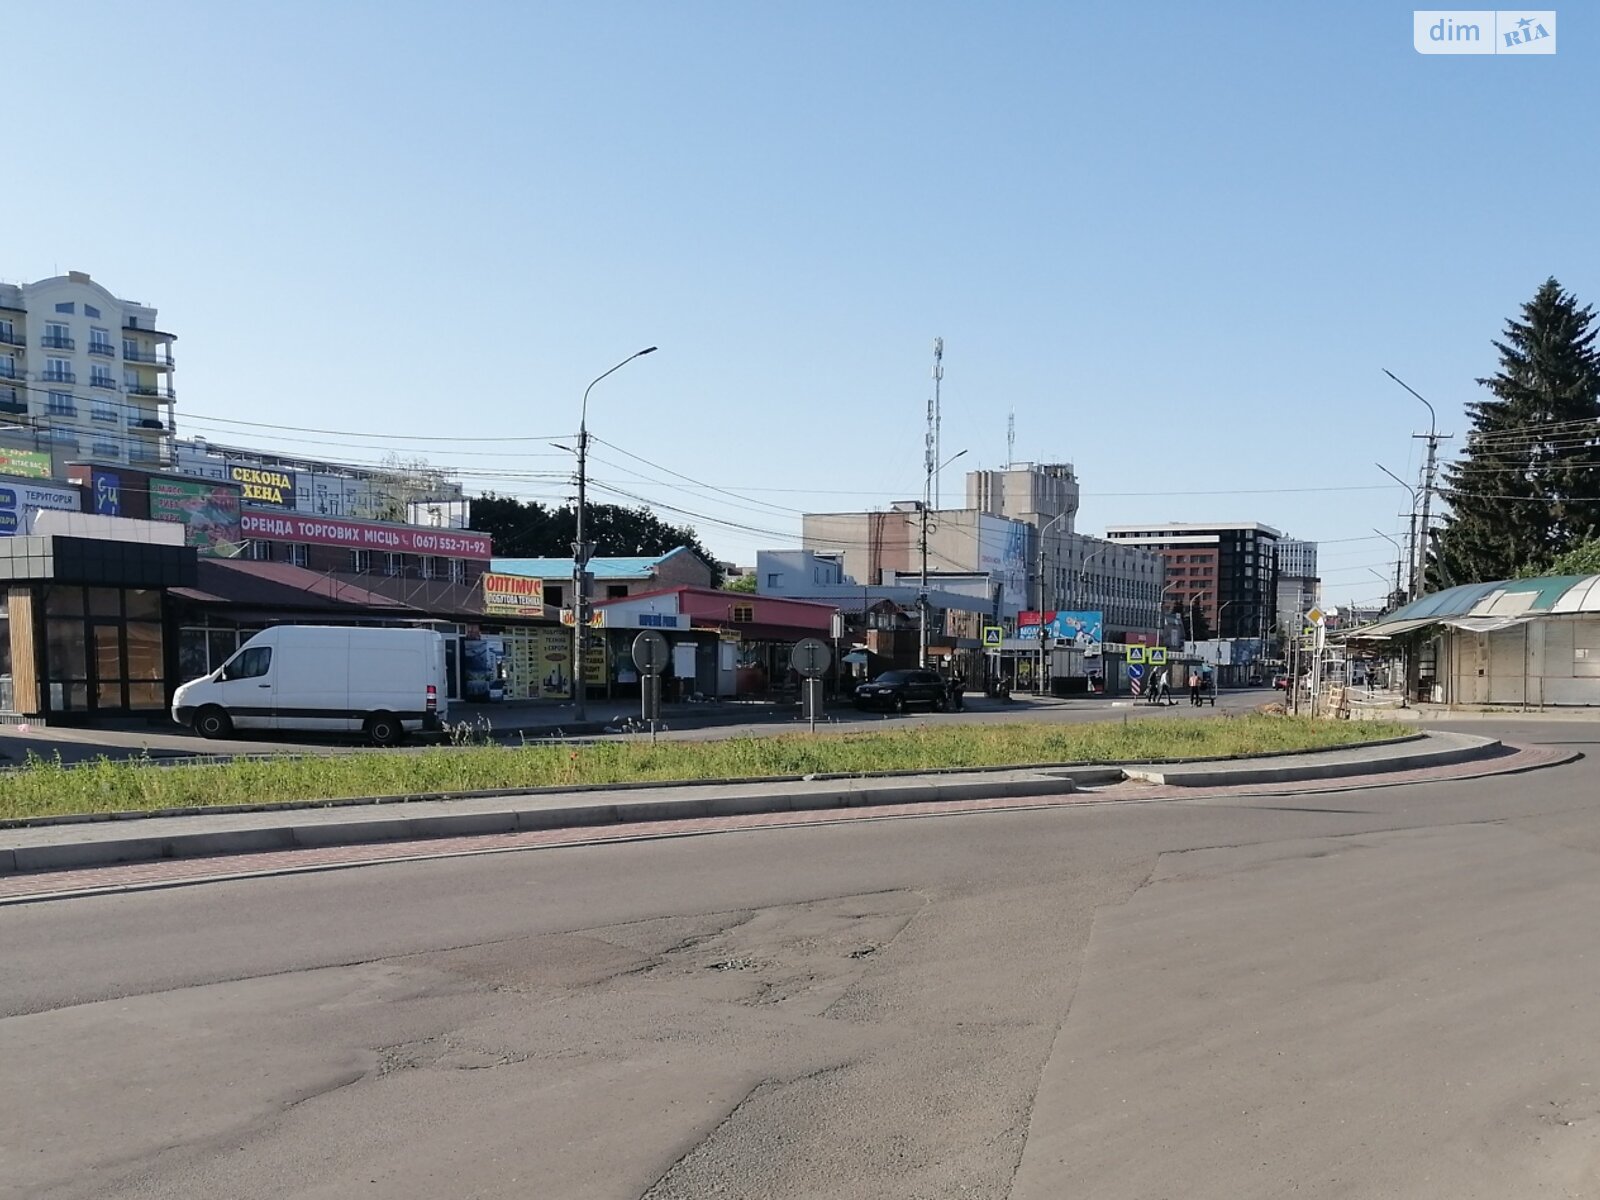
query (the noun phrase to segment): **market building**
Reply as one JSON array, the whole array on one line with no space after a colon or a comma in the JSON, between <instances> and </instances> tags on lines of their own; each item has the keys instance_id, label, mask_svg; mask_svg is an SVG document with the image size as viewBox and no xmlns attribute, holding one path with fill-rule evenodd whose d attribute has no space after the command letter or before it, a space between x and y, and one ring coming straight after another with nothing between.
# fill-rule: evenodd
<instances>
[{"instance_id":1,"label":"market building","mask_svg":"<svg viewBox=\"0 0 1600 1200\"><path fill-rule=\"evenodd\" d=\"M1540 577L1465 585L1430 594L1346 635L1347 644L1369 652L1402 651L1408 656L1409 693L1413 699L1456 706L1600 706L1600 575Z\"/></svg>"}]
</instances>

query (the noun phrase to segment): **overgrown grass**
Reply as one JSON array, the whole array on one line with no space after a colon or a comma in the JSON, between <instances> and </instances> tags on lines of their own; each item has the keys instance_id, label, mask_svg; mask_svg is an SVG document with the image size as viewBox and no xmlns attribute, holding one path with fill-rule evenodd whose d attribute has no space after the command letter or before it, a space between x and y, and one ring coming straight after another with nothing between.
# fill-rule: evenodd
<instances>
[{"instance_id":1,"label":"overgrown grass","mask_svg":"<svg viewBox=\"0 0 1600 1200\"><path fill-rule=\"evenodd\" d=\"M622 782L721 779L1079 762L1118 762L1256 754L1353 744L1391 737L1406 730L1387 722L1341 722L1254 715L1177 721L1144 719L1076 725L1040 724L949 725L867 733L747 737L713 741L619 741L580 745L548 744L430 749L412 753L375 751L341 755L268 758L196 765L163 765L103 759L72 767L41 758L0 776L0 818L514 788L554 787Z\"/></svg>"}]
</instances>

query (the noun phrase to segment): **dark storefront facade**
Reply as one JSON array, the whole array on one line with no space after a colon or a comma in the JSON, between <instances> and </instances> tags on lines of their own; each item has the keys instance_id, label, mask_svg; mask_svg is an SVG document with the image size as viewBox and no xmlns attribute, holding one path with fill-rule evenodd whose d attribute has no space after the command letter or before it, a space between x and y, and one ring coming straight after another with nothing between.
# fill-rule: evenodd
<instances>
[{"instance_id":1,"label":"dark storefront facade","mask_svg":"<svg viewBox=\"0 0 1600 1200\"><path fill-rule=\"evenodd\" d=\"M194 584L197 556L191 547L61 536L11 538L0 541L0 584L7 592L0 642L0 712L62 724L163 713L178 682L175 646L164 608L164 590Z\"/></svg>"}]
</instances>

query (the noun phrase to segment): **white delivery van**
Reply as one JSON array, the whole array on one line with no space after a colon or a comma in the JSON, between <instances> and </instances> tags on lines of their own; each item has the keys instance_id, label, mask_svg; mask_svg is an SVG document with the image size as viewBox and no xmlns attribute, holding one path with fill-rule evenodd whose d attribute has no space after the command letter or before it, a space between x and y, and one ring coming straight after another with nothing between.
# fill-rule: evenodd
<instances>
[{"instance_id":1,"label":"white delivery van","mask_svg":"<svg viewBox=\"0 0 1600 1200\"><path fill-rule=\"evenodd\" d=\"M362 731L376 745L394 745L410 731L439 728L447 713L445 642L441 633L420 629L282 625L255 634L216 672L178 687L173 702L173 718L208 738L226 737L234 730L291 730L334 733Z\"/></svg>"}]
</instances>

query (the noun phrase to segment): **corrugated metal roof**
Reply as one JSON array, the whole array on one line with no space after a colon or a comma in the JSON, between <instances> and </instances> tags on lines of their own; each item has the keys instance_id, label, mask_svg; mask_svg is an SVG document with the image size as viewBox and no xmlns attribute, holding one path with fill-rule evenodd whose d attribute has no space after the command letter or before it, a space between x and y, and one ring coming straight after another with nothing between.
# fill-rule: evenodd
<instances>
[{"instance_id":1,"label":"corrugated metal roof","mask_svg":"<svg viewBox=\"0 0 1600 1200\"><path fill-rule=\"evenodd\" d=\"M1377 624L1349 632L1350 640L1385 639L1430 624L1454 624L1462 628L1497 628L1523 618L1551 615L1600 614L1600 575L1583 576L1550 576L1463 585L1426 596L1387 615Z\"/></svg>"},{"instance_id":2,"label":"corrugated metal roof","mask_svg":"<svg viewBox=\"0 0 1600 1200\"><path fill-rule=\"evenodd\" d=\"M596 579L623 580L647 580L653 577L656 568L672 554L679 553L677 549L665 554L650 556L598 557L589 560L588 567ZM574 559L569 558L495 558L491 560L491 572L533 578L570 579L574 571Z\"/></svg>"}]
</instances>

